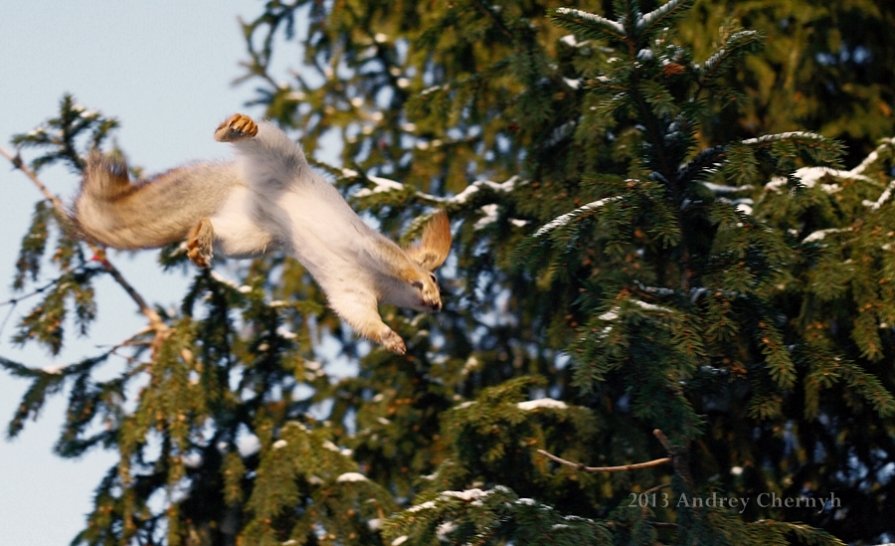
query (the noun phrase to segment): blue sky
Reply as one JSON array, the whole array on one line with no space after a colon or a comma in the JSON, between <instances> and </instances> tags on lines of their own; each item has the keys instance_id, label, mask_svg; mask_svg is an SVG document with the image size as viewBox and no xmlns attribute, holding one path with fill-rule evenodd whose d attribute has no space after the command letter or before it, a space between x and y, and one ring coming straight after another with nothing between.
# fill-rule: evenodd
<instances>
[{"instance_id":1,"label":"blue sky","mask_svg":"<svg viewBox=\"0 0 895 546\"><path fill-rule=\"evenodd\" d=\"M0 144L8 149L11 135L27 131L55 113L62 93L73 93L83 105L119 119L118 142L132 160L151 174L194 159L227 157L229 151L210 137L217 123L236 110L258 115L242 106L252 95L252 84L234 88L230 82L241 74L238 63L245 55L237 17L250 18L262 10L258 0L208 0L140 2L30 0L4 10L0 22L0 74ZM93 452L78 460L62 460L51 453L65 407L63 395L44 407L38 422L29 424L15 441L0 440L0 523L4 544L26 546L56 546L68 543L82 525L90 506L93 488L114 459L113 454ZM116 343L143 325L132 304L112 282L100 282L97 286L100 321L92 328L90 338L76 341L59 359L37 349L19 350L9 343L16 319L33 305L33 299L18 305L0 335L0 355L38 367L66 364L98 346ZM0 301L8 300L18 246L26 230L33 204L41 196L23 175L4 166L0 170L2 223L0 241ZM161 273L152 251L135 256L113 253L113 261L150 301L166 303L179 302L186 281L176 273ZM0 379L0 423L4 429L28 383L1 374ZM40 175L54 192L69 200L77 185L77 177L64 168L51 168ZM0 321L9 313L10 306L1 306Z\"/></svg>"}]
</instances>

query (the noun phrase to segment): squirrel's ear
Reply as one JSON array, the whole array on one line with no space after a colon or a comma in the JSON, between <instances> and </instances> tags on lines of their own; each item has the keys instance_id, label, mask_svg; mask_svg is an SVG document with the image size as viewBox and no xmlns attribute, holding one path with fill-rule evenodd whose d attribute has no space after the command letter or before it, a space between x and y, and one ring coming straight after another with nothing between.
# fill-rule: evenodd
<instances>
[{"instance_id":1,"label":"squirrel's ear","mask_svg":"<svg viewBox=\"0 0 895 546\"><path fill-rule=\"evenodd\" d=\"M446 213L442 210L433 215L424 228L420 240L406 250L411 259L425 269L431 271L442 265L449 253L452 239L450 228L450 222Z\"/></svg>"}]
</instances>

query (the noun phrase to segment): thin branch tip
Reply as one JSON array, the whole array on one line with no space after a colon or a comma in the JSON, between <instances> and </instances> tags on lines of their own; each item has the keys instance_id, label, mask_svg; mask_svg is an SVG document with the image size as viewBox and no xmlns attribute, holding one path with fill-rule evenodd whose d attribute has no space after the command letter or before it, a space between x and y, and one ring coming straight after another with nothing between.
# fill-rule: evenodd
<instances>
[{"instance_id":1,"label":"thin branch tip","mask_svg":"<svg viewBox=\"0 0 895 546\"><path fill-rule=\"evenodd\" d=\"M611 466L588 466L582 463L571 461L558 456L541 449L537 449L536 452L561 465L572 467L579 471L590 473L613 472L622 472L639 470L658 466L672 462L671 457L664 457L648 461L623 465Z\"/></svg>"}]
</instances>

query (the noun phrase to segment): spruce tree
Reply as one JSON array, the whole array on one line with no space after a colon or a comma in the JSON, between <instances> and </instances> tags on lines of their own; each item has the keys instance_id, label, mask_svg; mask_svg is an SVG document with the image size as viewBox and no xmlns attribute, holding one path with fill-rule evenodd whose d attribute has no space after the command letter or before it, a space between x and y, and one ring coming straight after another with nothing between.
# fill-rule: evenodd
<instances>
[{"instance_id":1,"label":"spruce tree","mask_svg":"<svg viewBox=\"0 0 895 546\"><path fill-rule=\"evenodd\" d=\"M15 339L62 355L69 323L86 335L96 319L92 282L109 274L131 297L148 326L116 347L52 371L0 358L5 370L32 382L7 430L14 437L52 394L67 392L69 403L56 451L71 458L97 448L116 450L121 457L95 490L95 506L75 544L261 545L308 544L834 544L880 538L894 531L884 509L893 503L893 328L895 311L892 202L894 139L883 140L858 164L842 165L843 146L816 133L798 131L752 136L717 127L745 104L734 77L744 60L761 56L761 35L729 23L698 56L678 39L679 29L694 23L690 2L617 0L599 14L586 6L530 2L296 2L268 2L260 16L244 25L249 58L245 79L258 85L252 103L294 134L311 156L338 137L340 165L318 164L371 222L410 240L431 211L445 208L452 218L456 244L441 279L447 309L430 317L385 310L409 347L401 358L356 339L332 312L302 265L277 253L243 264L237 277L192 269L176 246L160 253L161 266L193 276L179 309L161 309L144 301L101 250L77 241L58 200L48 194L37 205L17 263L16 288L40 301L18 321ZM13 141L29 158L5 153L36 184L43 166L62 160L78 171L88 150L103 145L117 122L64 97L58 116ZM270 63L275 52L293 51L302 45L301 70L279 75Z\"/></svg>"}]
</instances>

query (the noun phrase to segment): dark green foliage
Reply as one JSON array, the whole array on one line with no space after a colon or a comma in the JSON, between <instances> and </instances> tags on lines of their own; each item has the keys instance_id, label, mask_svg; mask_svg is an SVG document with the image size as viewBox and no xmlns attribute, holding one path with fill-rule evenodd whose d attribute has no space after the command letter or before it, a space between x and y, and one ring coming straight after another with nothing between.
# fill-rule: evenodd
<instances>
[{"instance_id":1,"label":"dark green foliage","mask_svg":"<svg viewBox=\"0 0 895 546\"><path fill-rule=\"evenodd\" d=\"M712 55L712 40L719 26L731 27L731 20L765 36L765 47L760 55L748 56L734 66L742 100L736 110L728 110L705 129L719 139L739 138L767 133L801 130L816 131L845 143L848 164L855 165L874 148L878 139L891 136L895 127L895 96L888 67L895 51L890 35L895 19L895 4L873 0L857 0L842 4L820 3L809 0L792 0L784 3L774 0L736 1L698 0L689 16L676 29L681 39L693 47L696 58L707 59Z\"/></svg>"},{"instance_id":2,"label":"dark green foliage","mask_svg":"<svg viewBox=\"0 0 895 546\"><path fill-rule=\"evenodd\" d=\"M167 329L141 332L112 350L57 370L38 370L0 359L5 370L32 382L8 430L14 436L50 395L69 390L69 411L56 450L73 458L97 446L119 450L120 460L95 491L95 508L75 544L762 544L835 544L888 539L895 530L885 509L895 501L895 423L895 286L894 141L864 117L854 122L865 132L842 132L838 113L823 137L800 122L831 115L826 108L792 110L780 124L771 119L787 101L823 104L825 95L785 83L770 85L783 42L817 52L818 38L788 37L777 3L743 2L742 20L719 22L717 8L705 2L615 0L608 10L549 2L318 2L268 3L259 17L243 25L250 55L243 79L258 84L253 102L286 128L294 128L310 155L329 134L341 138L341 167L319 164L360 210L393 236L411 240L434 208L446 209L454 221L455 245L441 276L446 310L430 317L383 309L384 317L408 342L408 356L397 357L356 339L333 314L301 265L277 253L246 264L236 282L216 273L197 273L178 310L159 311ZM14 339L62 350L64 317L73 310L83 334L95 315L88 281L100 273L65 230L52 231L53 208L39 203L18 262L15 288L46 296L23 320ZM115 123L79 108L66 96L59 116L16 142L36 148L35 168L57 160L80 166L79 134L96 145ZM798 3L789 23L803 29L812 21L888 20L889 10L855 2L855 12ZM270 67L274 44L282 37L303 43L302 66L285 79ZM831 62L822 79L835 94L846 90L851 62ZM58 278L47 284L44 253L53 240ZM585 470L649 461L657 464L628 471ZM173 247L162 254L166 267L184 260ZM772 504L770 496L803 502L797 507ZM889 92L873 83L866 87L875 99ZM871 54L895 59L877 42ZM738 507L708 500L748 499ZM848 148L827 137L847 134ZM538 449L567 460L557 464Z\"/></svg>"}]
</instances>

